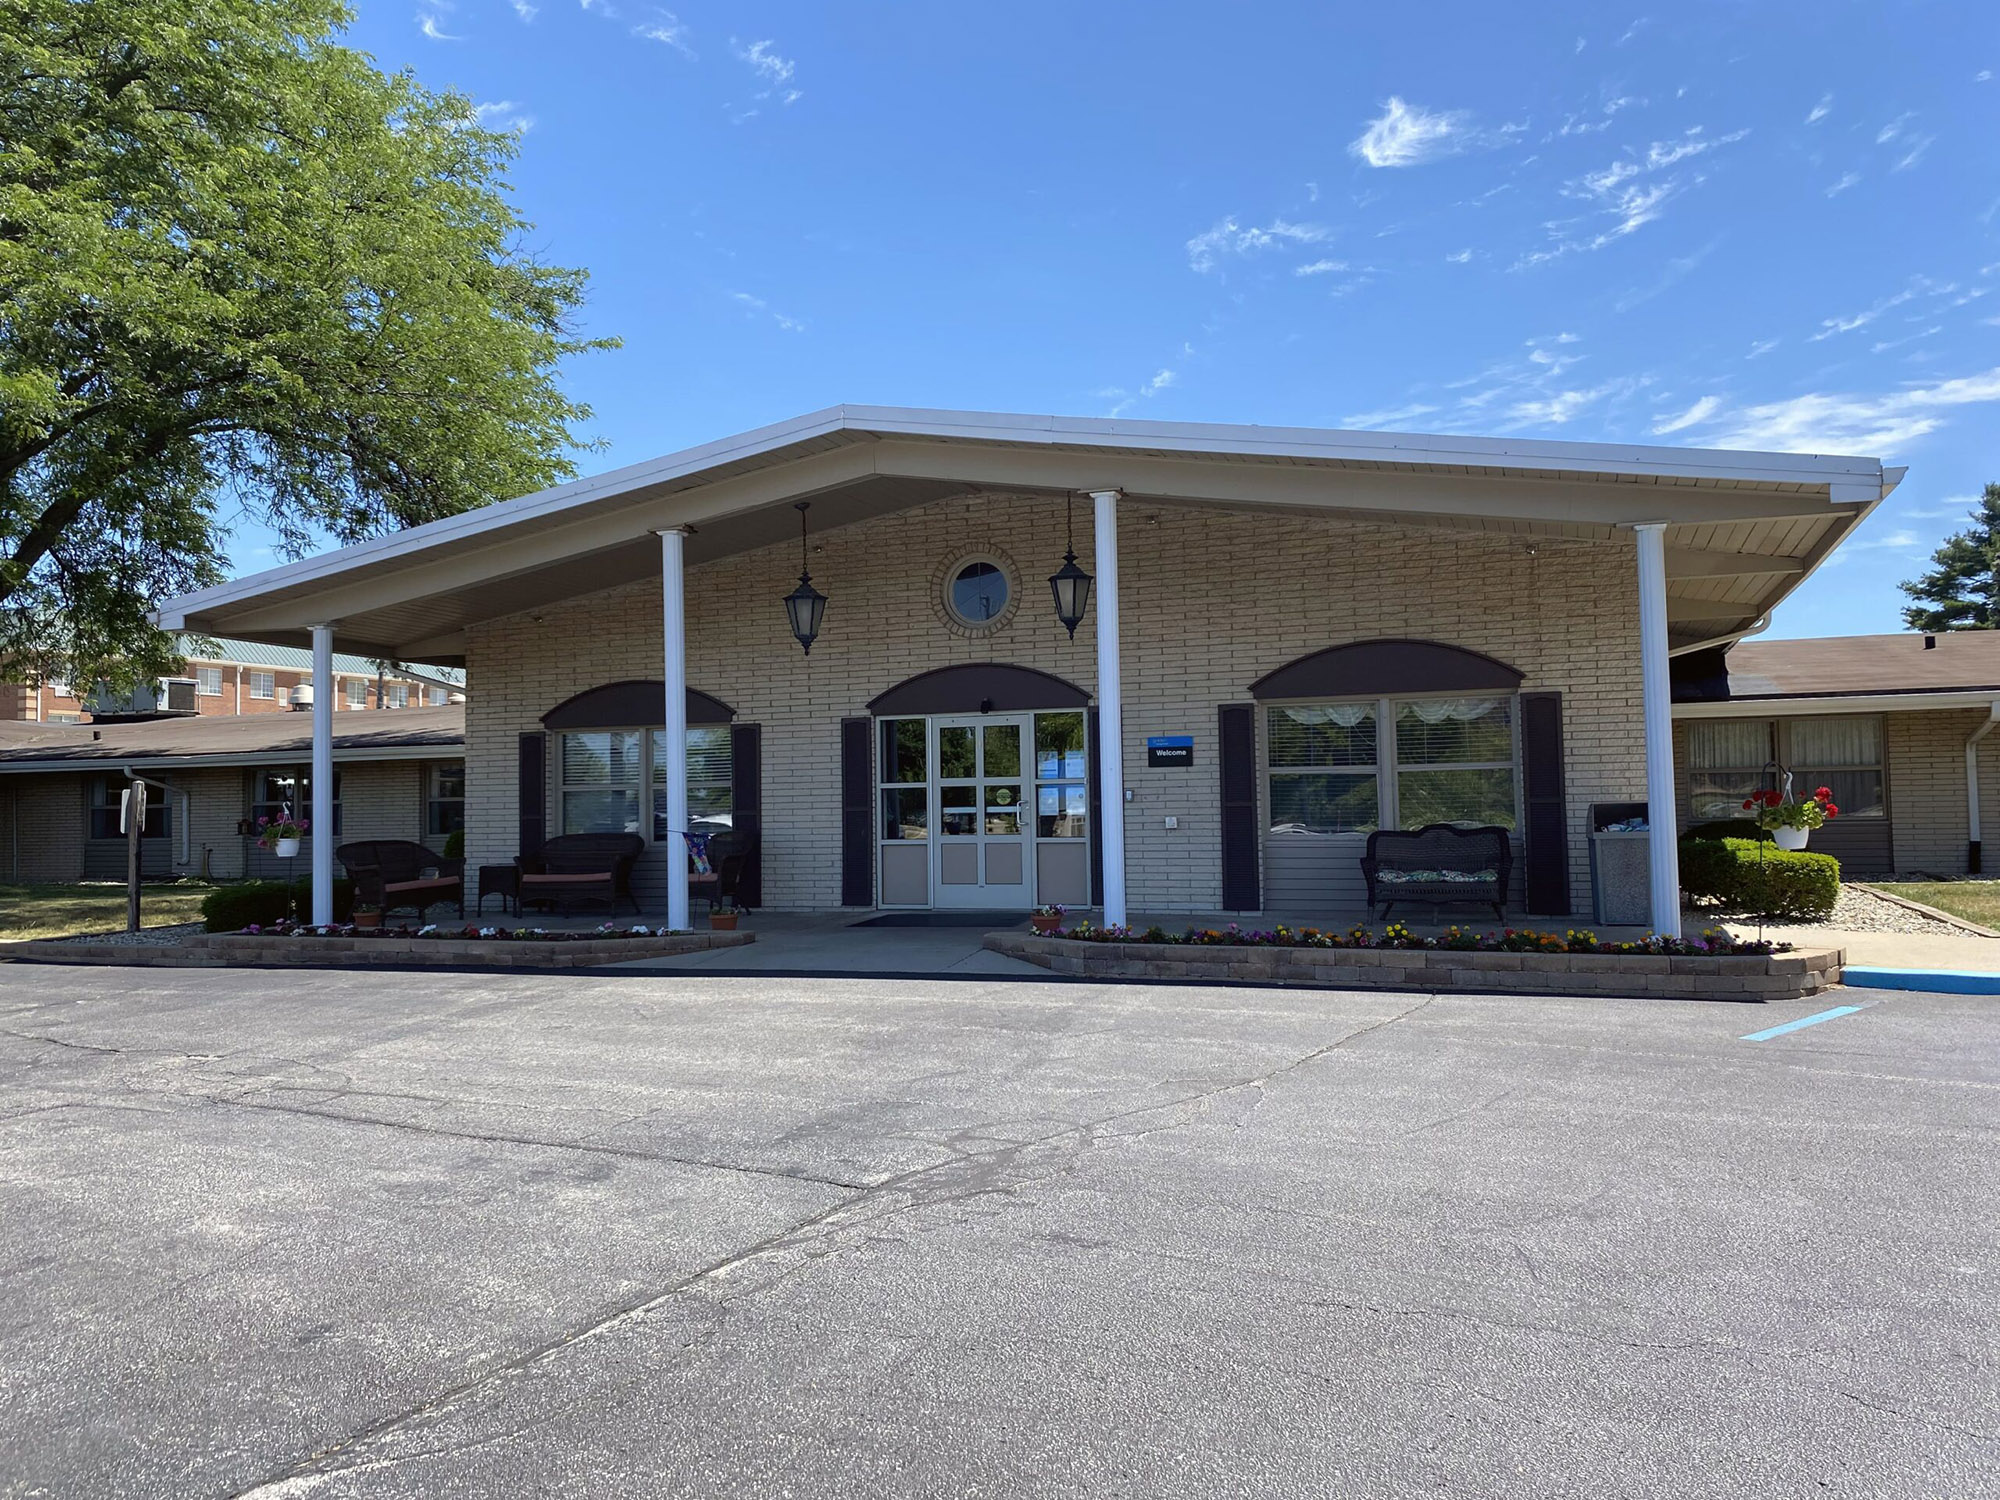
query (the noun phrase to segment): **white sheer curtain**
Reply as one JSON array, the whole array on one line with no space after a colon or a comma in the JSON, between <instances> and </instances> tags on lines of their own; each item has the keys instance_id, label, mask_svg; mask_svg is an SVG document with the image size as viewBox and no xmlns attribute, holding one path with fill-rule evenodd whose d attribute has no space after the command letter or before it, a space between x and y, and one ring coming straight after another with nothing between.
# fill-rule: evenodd
<instances>
[{"instance_id":1,"label":"white sheer curtain","mask_svg":"<svg viewBox=\"0 0 2000 1500\"><path fill-rule=\"evenodd\" d=\"M1302 725L1315 725L1334 724L1344 728L1353 728L1372 716L1376 706L1371 702L1359 703L1346 703L1306 707L1287 707L1280 710L1289 720Z\"/></svg>"},{"instance_id":2,"label":"white sheer curtain","mask_svg":"<svg viewBox=\"0 0 2000 1500\"><path fill-rule=\"evenodd\" d=\"M1760 720L1710 720L1691 723L1688 743L1690 764L1694 770L1727 769L1760 770L1773 756L1769 721Z\"/></svg>"},{"instance_id":3,"label":"white sheer curtain","mask_svg":"<svg viewBox=\"0 0 2000 1500\"><path fill-rule=\"evenodd\" d=\"M1791 759L1797 766L1821 768L1852 767L1873 767L1882 764L1880 721L1872 717L1800 719L1792 722L1789 733Z\"/></svg>"},{"instance_id":4,"label":"white sheer curtain","mask_svg":"<svg viewBox=\"0 0 2000 1500\"><path fill-rule=\"evenodd\" d=\"M1399 711L1410 714L1427 724L1436 724L1448 721L1469 722L1484 717L1500 708L1504 700L1493 698L1456 698L1452 699L1419 699L1407 700L1398 705Z\"/></svg>"}]
</instances>

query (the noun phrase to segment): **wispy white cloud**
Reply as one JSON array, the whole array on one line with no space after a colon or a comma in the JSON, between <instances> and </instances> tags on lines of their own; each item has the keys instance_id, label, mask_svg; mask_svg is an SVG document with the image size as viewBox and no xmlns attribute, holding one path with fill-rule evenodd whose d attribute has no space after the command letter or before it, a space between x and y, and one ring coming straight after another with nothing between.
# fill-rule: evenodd
<instances>
[{"instance_id":1,"label":"wispy white cloud","mask_svg":"<svg viewBox=\"0 0 2000 1500\"><path fill-rule=\"evenodd\" d=\"M1713 394L1701 398L1680 413L1655 423L1651 430L1654 435L1666 435L1679 432L1706 422L1722 405L1721 399Z\"/></svg>"},{"instance_id":2,"label":"wispy white cloud","mask_svg":"<svg viewBox=\"0 0 2000 1500\"><path fill-rule=\"evenodd\" d=\"M1668 203L1700 178L1700 174L1673 170L1682 163L1743 139L1749 132L1744 128L1719 136L1708 136L1697 126L1678 139L1652 142L1643 155L1626 155L1564 184L1564 195L1591 203L1601 219L1609 216L1610 225L1593 230L1575 221L1556 221L1548 226L1555 244L1522 257L1516 267L1530 266L1569 254L1603 249L1661 217Z\"/></svg>"},{"instance_id":3,"label":"wispy white cloud","mask_svg":"<svg viewBox=\"0 0 2000 1500\"><path fill-rule=\"evenodd\" d=\"M1917 165L1935 140L1935 136L1927 135L1909 138L1907 151L1891 166L1891 172L1902 172Z\"/></svg>"},{"instance_id":4,"label":"wispy white cloud","mask_svg":"<svg viewBox=\"0 0 2000 1500\"><path fill-rule=\"evenodd\" d=\"M743 307L747 314L754 316L767 316L783 330L793 332L803 332L806 326L802 321L777 311L764 299L741 291L729 293L730 299Z\"/></svg>"},{"instance_id":5,"label":"wispy white cloud","mask_svg":"<svg viewBox=\"0 0 2000 1500\"><path fill-rule=\"evenodd\" d=\"M1875 138L1876 145L1884 145L1896 140L1902 135L1907 125L1914 117L1914 112L1906 112L1881 128Z\"/></svg>"},{"instance_id":6,"label":"wispy white cloud","mask_svg":"<svg viewBox=\"0 0 2000 1500\"><path fill-rule=\"evenodd\" d=\"M1320 259L1295 267L1293 275L1301 277L1306 277L1347 271L1349 265L1346 261L1331 259Z\"/></svg>"},{"instance_id":7,"label":"wispy white cloud","mask_svg":"<svg viewBox=\"0 0 2000 1500\"><path fill-rule=\"evenodd\" d=\"M696 55L692 46L690 30L672 11L656 10L649 19L634 26L632 34L643 39L655 41L675 49L692 60Z\"/></svg>"},{"instance_id":8,"label":"wispy white cloud","mask_svg":"<svg viewBox=\"0 0 2000 1500\"><path fill-rule=\"evenodd\" d=\"M1822 97L1805 118L1804 123L1810 125L1816 123L1830 114L1833 100L1833 94L1829 92Z\"/></svg>"},{"instance_id":9,"label":"wispy white cloud","mask_svg":"<svg viewBox=\"0 0 2000 1500\"><path fill-rule=\"evenodd\" d=\"M1267 226L1243 226L1233 215L1225 217L1208 230L1186 242L1190 268L1204 273L1214 269L1224 257L1247 255L1269 249L1282 243L1303 244L1319 243L1328 238L1330 232L1322 226L1275 219Z\"/></svg>"},{"instance_id":10,"label":"wispy white cloud","mask_svg":"<svg viewBox=\"0 0 2000 1500\"><path fill-rule=\"evenodd\" d=\"M773 40L763 39L738 49L737 56L768 82L777 85L788 83L795 73L795 63L777 53Z\"/></svg>"},{"instance_id":11,"label":"wispy white cloud","mask_svg":"<svg viewBox=\"0 0 2000 1500\"><path fill-rule=\"evenodd\" d=\"M1406 405L1351 414L1342 418L1343 425L1350 428L1369 429L1392 429L1440 410L1435 404L1412 403Z\"/></svg>"},{"instance_id":12,"label":"wispy white cloud","mask_svg":"<svg viewBox=\"0 0 2000 1500\"><path fill-rule=\"evenodd\" d=\"M417 12L417 19L420 31L427 38L434 41L452 41L463 40L462 36L444 31L444 17L453 8L446 0L433 0Z\"/></svg>"},{"instance_id":13,"label":"wispy white cloud","mask_svg":"<svg viewBox=\"0 0 2000 1500\"><path fill-rule=\"evenodd\" d=\"M1899 292L1879 300L1859 313L1822 319L1820 331L1810 336L1807 342L1818 342L1864 327L1892 309L1911 301L1925 287L1921 281L1916 281Z\"/></svg>"},{"instance_id":14,"label":"wispy white cloud","mask_svg":"<svg viewBox=\"0 0 2000 1500\"><path fill-rule=\"evenodd\" d=\"M538 7L527 0L510 0L511 5L518 18L524 23L531 23L539 13Z\"/></svg>"},{"instance_id":15,"label":"wispy white cloud","mask_svg":"<svg viewBox=\"0 0 2000 1500\"><path fill-rule=\"evenodd\" d=\"M1511 426L1559 426L1567 424L1607 397L1629 389L1629 382L1614 381L1588 388L1572 388L1514 403L1506 412L1506 423Z\"/></svg>"},{"instance_id":16,"label":"wispy white cloud","mask_svg":"<svg viewBox=\"0 0 2000 1500\"><path fill-rule=\"evenodd\" d=\"M1473 253L1470 246L1455 252L1449 253L1444 257L1448 263L1459 264L1467 264L1472 258Z\"/></svg>"},{"instance_id":17,"label":"wispy white cloud","mask_svg":"<svg viewBox=\"0 0 2000 1500\"><path fill-rule=\"evenodd\" d=\"M1375 168L1409 167L1438 159L1463 150L1471 138L1470 116L1464 111L1436 111L1408 104L1398 96L1389 97L1381 115L1370 121L1360 136L1349 144L1349 153Z\"/></svg>"},{"instance_id":18,"label":"wispy white cloud","mask_svg":"<svg viewBox=\"0 0 2000 1500\"><path fill-rule=\"evenodd\" d=\"M1717 440L1723 446L1805 452L1892 452L1941 428L1955 408L2000 401L2000 367L1983 373L1871 395L1814 392L1745 408L1729 417Z\"/></svg>"},{"instance_id":19,"label":"wispy white cloud","mask_svg":"<svg viewBox=\"0 0 2000 1500\"><path fill-rule=\"evenodd\" d=\"M1178 378L1176 372L1169 368L1161 368L1142 388L1142 394L1150 396L1175 384Z\"/></svg>"},{"instance_id":20,"label":"wispy white cloud","mask_svg":"<svg viewBox=\"0 0 2000 1500\"><path fill-rule=\"evenodd\" d=\"M1858 172L1848 171L1839 180L1826 189L1825 196L1831 198L1838 195L1861 182L1863 177Z\"/></svg>"},{"instance_id":21,"label":"wispy white cloud","mask_svg":"<svg viewBox=\"0 0 2000 1500\"><path fill-rule=\"evenodd\" d=\"M1749 351L1744 357L1748 359L1755 359L1771 352L1781 345L1782 339L1773 338L1768 340L1754 342Z\"/></svg>"},{"instance_id":22,"label":"wispy white cloud","mask_svg":"<svg viewBox=\"0 0 2000 1500\"><path fill-rule=\"evenodd\" d=\"M534 118L512 100L475 104L474 112L477 123L494 130L519 134L526 134L535 124Z\"/></svg>"},{"instance_id":23,"label":"wispy white cloud","mask_svg":"<svg viewBox=\"0 0 2000 1500\"><path fill-rule=\"evenodd\" d=\"M1621 95L1605 101L1594 114L1568 114L1556 132L1557 137L1567 137L1600 133L1612 127L1617 115L1627 109L1646 102L1633 96Z\"/></svg>"}]
</instances>

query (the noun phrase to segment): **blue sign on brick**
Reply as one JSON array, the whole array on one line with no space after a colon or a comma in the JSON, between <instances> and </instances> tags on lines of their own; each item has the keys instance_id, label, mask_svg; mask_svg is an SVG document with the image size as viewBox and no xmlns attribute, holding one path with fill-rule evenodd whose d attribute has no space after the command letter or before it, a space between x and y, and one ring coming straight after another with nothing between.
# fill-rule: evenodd
<instances>
[{"instance_id":1,"label":"blue sign on brick","mask_svg":"<svg viewBox=\"0 0 2000 1500\"><path fill-rule=\"evenodd\" d=\"M1193 766L1193 737L1188 735L1149 736L1146 742L1148 766L1182 768Z\"/></svg>"}]
</instances>

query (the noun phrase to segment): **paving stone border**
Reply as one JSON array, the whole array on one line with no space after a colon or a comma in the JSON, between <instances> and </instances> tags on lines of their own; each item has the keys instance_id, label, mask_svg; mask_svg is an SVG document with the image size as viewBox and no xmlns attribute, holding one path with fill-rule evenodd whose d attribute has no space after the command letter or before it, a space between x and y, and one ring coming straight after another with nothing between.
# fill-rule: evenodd
<instances>
[{"instance_id":1,"label":"paving stone border","mask_svg":"<svg viewBox=\"0 0 2000 1500\"><path fill-rule=\"evenodd\" d=\"M736 946L755 941L754 931L707 931L647 937L539 941L519 939L306 937L198 933L173 946L37 941L0 944L0 958L60 963L168 967L403 967L411 966L573 969Z\"/></svg>"},{"instance_id":2,"label":"paving stone border","mask_svg":"<svg viewBox=\"0 0 2000 1500\"><path fill-rule=\"evenodd\" d=\"M1619 996L1763 1002L1808 997L1840 982L1845 952L1839 949L1807 949L1765 956L1640 956L1285 947L1092 942L1001 931L985 936L985 947L1061 973L1088 977L1153 979L1333 987Z\"/></svg>"}]
</instances>

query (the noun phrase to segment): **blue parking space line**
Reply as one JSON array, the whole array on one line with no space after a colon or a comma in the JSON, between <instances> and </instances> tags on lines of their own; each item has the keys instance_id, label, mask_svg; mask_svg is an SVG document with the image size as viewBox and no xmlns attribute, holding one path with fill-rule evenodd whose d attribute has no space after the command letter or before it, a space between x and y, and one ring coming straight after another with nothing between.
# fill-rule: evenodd
<instances>
[{"instance_id":1,"label":"blue parking space line","mask_svg":"<svg viewBox=\"0 0 2000 1500\"><path fill-rule=\"evenodd\" d=\"M1744 1036L1739 1039L1752 1042L1763 1042L1823 1022L1856 1013L1866 1007L1857 1005L1846 1005L1837 1007Z\"/></svg>"}]
</instances>

